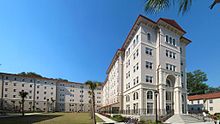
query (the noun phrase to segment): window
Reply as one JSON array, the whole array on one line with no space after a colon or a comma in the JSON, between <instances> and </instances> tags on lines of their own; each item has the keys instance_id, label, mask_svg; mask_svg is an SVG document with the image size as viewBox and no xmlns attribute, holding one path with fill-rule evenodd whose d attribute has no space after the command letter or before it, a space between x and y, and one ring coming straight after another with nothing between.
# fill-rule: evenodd
<instances>
[{"instance_id":1,"label":"window","mask_svg":"<svg viewBox=\"0 0 220 124\"><path fill-rule=\"evenodd\" d=\"M152 69L152 67L153 63L146 61L146 68L148 69Z\"/></svg>"},{"instance_id":2,"label":"window","mask_svg":"<svg viewBox=\"0 0 220 124\"><path fill-rule=\"evenodd\" d=\"M148 91L147 94L147 99L153 99L153 92L152 91Z\"/></svg>"},{"instance_id":3,"label":"window","mask_svg":"<svg viewBox=\"0 0 220 124\"><path fill-rule=\"evenodd\" d=\"M14 86L16 86L16 83L14 83Z\"/></svg>"},{"instance_id":4,"label":"window","mask_svg":"<svg viewBox=\"0 0 220 124\"><path fill-rule=\"evenodd\" d=\"M13 98L16 98L16 95L13 95Z\"/></svg>"},{"instance_id":5,"label":"window","mask_svg":"<svg viewBox=\"0 0 220 124\"><path fill-rule=\"evenodd\" d=\"M130 83L127 83L126 85L126 89L129 89L130 87Z\"/></svg>"},{"instance_id":6,"label":"window","mask_svg":"<svg viewBox=\"0 0 220 124\"><path fill-rule=\"evenodd\" d=\"M151 34L149 33L147 33L147 40L150 41L151 39Z\"/></svg>"},{"instance_id":7,"label":"window","mask_svg":"<svg viewBox=\"0 0 220 124\"><path fill-rule=\"evenodd\" d=\"M136 79L133 79L133 83L135 86L136 82Z\"/></svg>"},{"instance_id":8,"label":"window","mask_svg":"<svg viewBox=\"0 0 220 124\"><path fill-rule=\"evenodd\" d=\"M37 89L38 88L41 86L37 85Z\"/></svg>"},{"instance_id":9,"label":"window","mask_svg":"<svg viewBox=\"0 0 220 124\"><path fill-rule=\"evenodd\" d=\"M14 78L15 81L18 79Z\"/></svg>"},{"instance_id":10,"label":"window","mask_svg":"<svg viewBox=\"0 0 220 124\"><path fill-rule=\"evenodd\" d=\"M172 71L176 71L176 66L170 64L166 64L166 69Z\"/></svg>"},{"instance_id":11,"label":"window","mask_svg":"<svg viewBox=\"0 0 220 124\"><path fill-rule=\"evenodd\" d=\"M152 49L146 47L145 49L145 53L149 55L152 55Z\"/></svg>"},{"instance_id":12,"label":"window","mask_svg":"<svg viewBox=\"0 0 220 124\"><path fill-rule=\"evenodd\" d=\"M133 55L133 59L135 59L136 55L135 57L135 52Z\"/></svg>"},{"instance_id":13,"label":"window","mask_svg":"<svg viewBox=\"0 0 220 124\"><path fill-rule=\"evenodd\" d=\"M199 101L198 99L197 104L200 104L200 100Z\"/></svg>"},{"instance_id":14,"label":"window","mask_svg":"<svg viewBox=\"0 0 220 124\"><path fill-rule=\"evenodd\" d=\"M172 45L176 46L176 43L174 38L173 41Z\"/></svg>"},{"instance_id":15,"label":"window","mask_svg":"<svg viewBox=\"0 0 220 124\"><path fill-rule=\"evenodd\" d=\"M38 95L37 98L38 99L39 99Z\"/></svg>"},{"instance_id":16,"label":"window","mask_svg":"<svg viewBox=\"0 0 220 124\"><path fill-rule=\"evenodd\" d=\"M32 87L32 84L30 84L30 87Z\"/></svg>"},{"instance_id":17,"label":"window","mask_svg":"<svg viewBox=\"0 0 220 124\"><path fill-rule=\"evenodd\" d=\"M169 44L172 44L172 37L170 37L169 40Z\"/></svg>"},{"instance_id":18,"label":"window","mask_svg":"<svg viewBox=\"0 0 220 124\"><path fill-rule=\"evenodd\" d=\"M171 100L171 92L166 91L166 100Z\"/></svg>"},{"instance_id":19,"label":"window","mask_svg":"<svg viewBox=\"0 0 220 124\"><path fill-rule=\"evenodd\" d=\"M166 50L166 55L167 57L175 59L176 57L176 53L172 52L173 51Z\"/></svg>"},{"instance_id":20,"label":"window","mask_svg":"<svg viewBox=\"0 0 220 124\"><path fill-rule=\"evenodd\" d=\"M6 89L5 87L5 91L8 91L7 87Z\"/></svg>"},{"instance_id":21,"label":"window","mask_svg":"<svg viewBox=\"0 0 220 124\"><path fill-rule=\"evenodd\" d=\"M210 107L210 111L213 111L213 107Z\"/></svg>"},{"instance_id":22,"label":"window","mask_svg":"<svg viewBox=\"0 0 220 124\"><path fill-rule=\"evenodd\" d=\"M8 85L8 82L5 82L5 85Z\"/></svg>"},{"instance_id":23,"label":"window","mask_svg":"<svg viewBox=\"0 0 220 124\"><path fill-rule=\"evenodd\" d=\"M24 87L24 84L22 84L22 87Z\"/></svg>"},{"instance_id":24,"label":"window","mask_svg":"<svg viewBox=\"0 0 220 124\"><path fill-rule=\"evenodd\" d=\"M130 99L129 95L126 95L126 102L129 102L130 100Z\"/></svg>"},{"instance_id":25,"label":"window","mask_svg":"<svg viewBox=\"0 0 220 124\"><path fill-rule=\"evenodd\" d=\"M22 79L22 82L26 81L24 80L26 79Z\"/></svg>"},{"instance_id":26,"label":"window","mask_svg":"<svg viewBox=\"0 0 220 124\"><path fill-rule=\"evenodd\" d=\"M138 44L139 39L139 35L136 35L136 40Z\"/></svg>"},{"instance_id":27,"label":"window","mask_svg":"<svg viewBox=\"0 0 220 124\"><path fill-rule=\"evenodd\" d=\"M136 80L137 85L139 82L139 77L137 75Z\"/></svg>"},{"instance_id":28,"label":"window","mask_svg":"<svg viewBox=\"0 0 220 124\"><path fill-rule=\"evenodd\" d=\"M137 48L136 53L137 58L139 54L139 50Z\"/></svg>"},{"instance_id":29,"label":"window","mask_svg":"<svg viewBox=\"0 0 220 124\"><path fill-rule=\"evenodd\" d=\"M166 41L168 44L169 40L168 42L169 38L167 34L166 37Z\"/></svg>"},{"instance_id":30,"label":"window","mask_svg":"<svg viewBox=\"0 0 220 124\"><path fill-rule=\"evenodd\" d=\"M133 95L133 100L137 100L138 98L138 92L135 92Z\"/></svg>"},{"instance_id":31,"label":"window","mask_svg":"<svg viewBox=\"0 0 220 124\"><path fill-rule=\"evenodd\" d=\"M148 76L147 74L146 78L146 82L151 83L152 83L153 76L152 78L152 76Z\"/></svg>"},{"instance_id":32,"label":"window","mask_svg":"<svg viewBox=\"0 0 220 124\"><path fill-rule=\"evenodd\" d=\"M7 97L7 94L5 94L5 97Z\"/></svg>"},{"instance_id":33,"label":"window","mask_svg":"<svg viewBox=\"0 0 220 124\"><path fill-rule=\"evenodd\" d=\"M209 103L213 103L213 100L211 99L210 98Z\"/></svg>"},{"instance_id":34,"label":"window","mask_svg":"<svg viewBox=\"0 0 220 124\"><path fill-rule=\"evenodd\" d=\"M39 94L39 91L37 91L37 94Z\"/></svg>"},{"instance_id":35,"label":"window","mask_svg":"<svg viewBox=\"0 0 220 124\"><path fill-rule=\"evenodd\" d=\"M138 62L136 65L136 69L138 70L139 69Z\"/></svg>"},{"instance_id":36,"label":"window","mask_svg":"<svg viewBox=\"0 0 220 124\"><path fill-rule=\"evenodd\" d=\"M153 114L153 103L147 103L147 114Z\"/></svg>"},{"instance_id":37,"label":"window","mask_svg":"<svg viewBox=\"0 0 220 124\"><path fill-rule=\"evenodd\" d=\"M13 89L14 92L16 92L16 89Z\"/></svg>"}]
</instances>

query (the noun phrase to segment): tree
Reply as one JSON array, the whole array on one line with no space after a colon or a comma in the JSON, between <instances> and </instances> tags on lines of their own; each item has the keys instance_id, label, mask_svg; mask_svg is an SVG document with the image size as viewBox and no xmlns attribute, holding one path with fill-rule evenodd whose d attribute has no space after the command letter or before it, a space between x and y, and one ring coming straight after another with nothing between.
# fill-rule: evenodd
<instances>
[{"instance_id":1,"label":"tree","mask_svg":"<svg viewBox=\"0 0 220 124\"><path fill-rule=\"evenodd\" d=\"M99 86L101 85L101 83L92 81L88 81L84 83L89 87L91 93L92 99L92 110L93 124L96 124L95 109L95 94L94 90Z\"/></svg>"},{"instance_id":2,"label":"tree","mask_svg":"<svg viewBox=\"0 0 220 124\"><path fill-rule=\"evenodd\" d=\"M207 91L207 93L209 93L220 92L220 87L209 87Z\"/></svg>"},{"instance_id":3,"label":"tree","mask_svg":"<svg viewBox=\"0 0 220 124\"><path fill-rule=\"evenodd\" d=\"M54 100L51 96L51 100L52 104L51 102L52 106L52 112L55 112L55 105L54 104L56 100Z\"/></svg>"},{"instance_id":4,"label":"tree","mask_svg":"<svg viewBox=\"0 0 220 124\"><path fill-rule=\"evenodd\" d=\"M192 72L188 72L187 75L187 88L189 93L192 94L192 93L196 94L200 94L205 93L206 89L207 91L209 87L208 86L206 83L203 82L206 82L208 80L207 77L207 75L203 72L200 70L196 70Z\"/></svg>"},{"instance_id":5,"label":"tree","mask_svg":"<svg viewBox=\"0 0 220 124\"><path fill-rule=\"evenodd\" d=\"M23 90L19 92L19 96L23 99L21 100L22 110L22 116L24 116L24 106L25 98L27 97L28 93L29 92L24 92Z\"/></svg>"},{"instance_id":6,"label":"tree","mask_svg":"<svg viewBox=\"0 0 220 124\"><path fill-rule=\"evenodd\" d=\"M93 114L92 109L93 111L92 102L91 95L92 95L91 91L88 91L89 97L90 98L89 101L90 107L90 111L91 119L93 119Z\"/></svg>"},{"instance_id":7,"label":"tree","mask_svg":"<svg viewBox=\"0 0 220 124\"><path fill-rule=\"evenodd\" d=\"M34 72L20 72L22 73L18 73L18 75L25 76L38 77L42 78L44 76L41 76L41 75Z\"/></svg>"},{"instance_id":8,"label":"tree","mask_svg":"<svg viewBox=\"0 0 220 124\"><path fill-rule=\"evenodd\" d=\"M179 8L178 13L182 13L183 14L190 9L193 0L147 0L145 4L145 11L147 12L156 13L166 9L173 5L175 5L178 1L179 6L178 4ZM213 0L213 2L210 7L211 10L217 3L220 3L220 0Z\"/></svg>"}]
</instances>

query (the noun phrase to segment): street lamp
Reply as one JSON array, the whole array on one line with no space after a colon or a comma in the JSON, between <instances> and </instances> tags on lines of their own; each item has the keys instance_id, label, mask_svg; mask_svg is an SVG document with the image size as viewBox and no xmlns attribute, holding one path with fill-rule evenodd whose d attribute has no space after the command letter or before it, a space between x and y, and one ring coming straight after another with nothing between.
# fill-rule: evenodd
<instances>
[{"instance_id":1,"label":"street lamp","mask_svg":"<svg viewBox=\"0 0 220 124\"><path fill-rule=\"evenodd\" d=\"M157 97L159 93L156 89L154 92L155 94L155 110L156 120L156 124L158 124L158 119L157 106Z\"/></svg>"}]
</instances>

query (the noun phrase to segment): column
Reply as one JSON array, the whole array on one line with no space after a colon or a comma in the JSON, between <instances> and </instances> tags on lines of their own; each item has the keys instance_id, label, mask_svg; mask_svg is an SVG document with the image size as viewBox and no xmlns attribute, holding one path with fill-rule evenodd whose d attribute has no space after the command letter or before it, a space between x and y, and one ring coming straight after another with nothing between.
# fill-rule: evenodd
<instances>
[{"instance_id":1,"label":"column","mask_svg":"<svg viewBox=\"0 0 220 124\"><path fill-rule=\"evenodd\" d=\"M140 115L144 115L144 95L142 87L140 90Z\"/></svg>"}]
</instances>

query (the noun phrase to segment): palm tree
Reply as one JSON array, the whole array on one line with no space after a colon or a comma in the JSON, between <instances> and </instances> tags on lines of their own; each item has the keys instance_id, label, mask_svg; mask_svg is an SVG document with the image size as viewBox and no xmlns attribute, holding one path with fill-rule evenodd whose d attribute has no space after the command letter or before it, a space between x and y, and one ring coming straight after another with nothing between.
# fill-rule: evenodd
<instances>
[{"instance_id":1,"label":"palm tree","mask_svg":"<svg viewBox=\"0 0 220 124\"><path fill-rule=\"evenodd\" d=\"M192 4L192 0L147 0L145 4L145 10L146 12L155 13L160 12L162 10L169 8L171 6L176 4L177 1L179 4L179 8L178 13L182 13L183 14L190 9L190 8ZM210 7L211 10L215 5L215 4L220 3L220 0L214 0L214 1Z\"/></svg>"},{"instance_id":2,"label":"palm tree","mask_svg":"<svg viewBox=\"0 0 220 124\"><path fill-rule=\"evenodd\" d=\"M90 111L91 119L93 119L93 114L92 109L93 111L92 106L92 102L91 95L92 95L91 91L88 91L89 97L90 97L89 101L90 107Z\"/></svg>"},{"instance_id":3,"label":"palm tree","mask_svg":"<svg viewBox=\"0 0 220 124\"><path fill-rule=\"evenodd\" d=\"M52 108L52 112L55 112L55 107L54 102L57 100L54 100L51 96Z\"/></svg>"},{"instance_id":4,"label":"palm tree","mask_svg":"<svg viewBox=\"0 0 220 124\"><path fill-rule=\"evenodd\" d=\"M96 124L95 109L95 94L94 90L99 86L102 84L98 82L88 81L84 83L89 87L91 94L92 98L91 102L92 100L92 110L93 124Z\"/></svg>"},{"instance_id":5,"label":"palm tree","mask_svg":"<svg viewBox=\"0 0 220 124\"><path fill-rule=\"evenodd\" d=\"M25 98L27 97L28 93L29 92L24 92L23 90L19 92L19 95L22 99L21 103L22 105L22 116L24 116L24 106Z\"/></svg>"}]
</instances>

